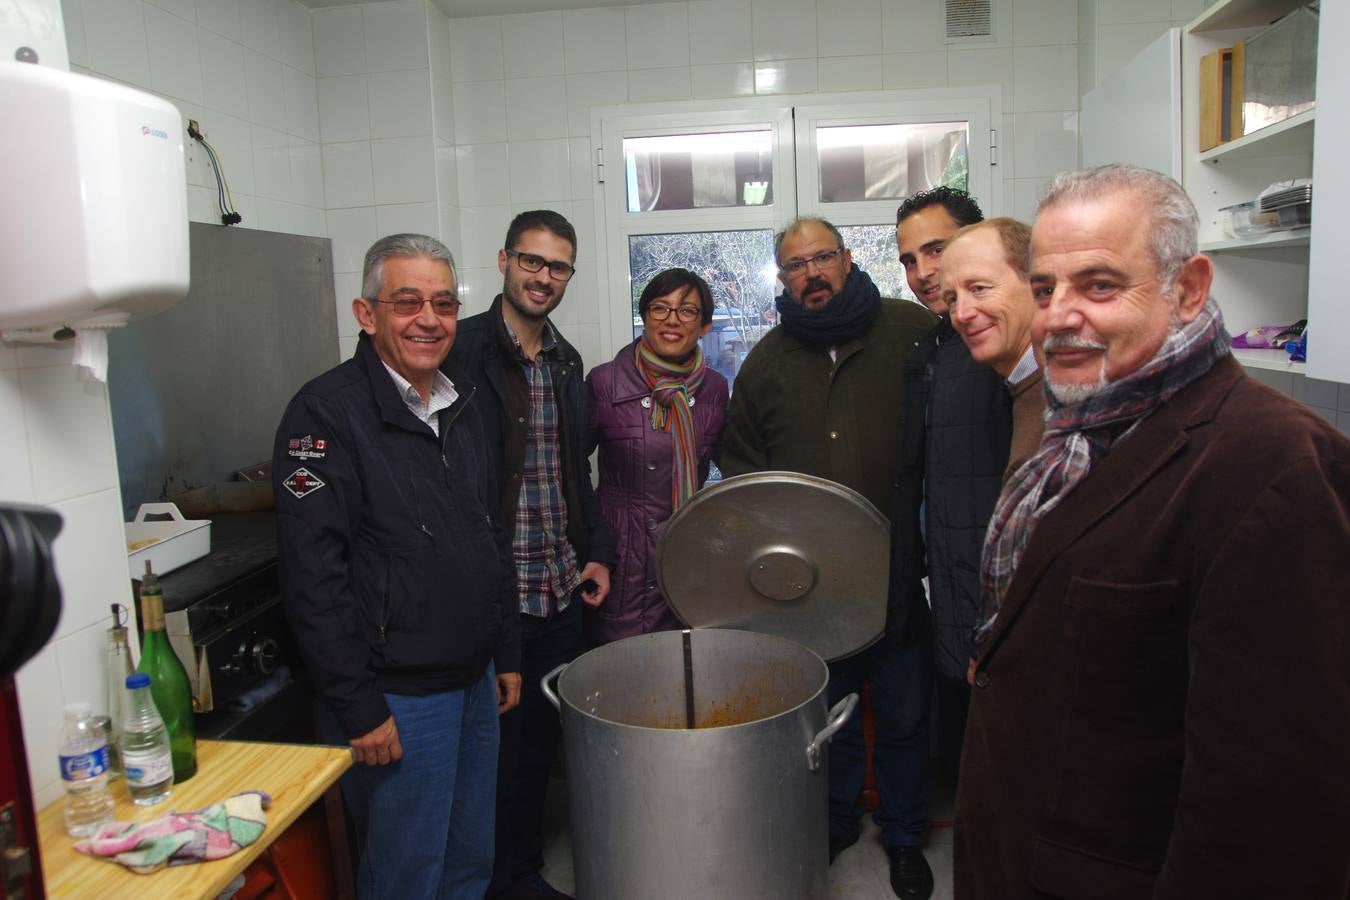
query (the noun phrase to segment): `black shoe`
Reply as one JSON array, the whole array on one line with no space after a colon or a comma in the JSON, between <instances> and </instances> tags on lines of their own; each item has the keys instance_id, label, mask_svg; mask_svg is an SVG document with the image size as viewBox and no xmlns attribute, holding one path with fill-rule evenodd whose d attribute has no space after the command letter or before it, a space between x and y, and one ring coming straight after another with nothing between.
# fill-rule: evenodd
<instances>
[{"instance_id":1,"label":"black shoe","mask_svg":"<svg viewBox=\"0 0 1350 900\"><path fill-rule=\"evenodd\" d=\"M901 847L886 847L890 868L890 879L892 888L897 897L925 900L931 896L934 888L934 877L920 847Z\"/></svg>"},{"instance_id":2,"label":"black shoe","mask_svg":"<svg viewBox=\"0 0 1350 900\"><path fill-rule=\"evenodd\" d=\"M845 849L854 844L859 840L859 833L845 834L839 834L832 831L829 835L829 863L832 864L837 856Z\"/></svg>"},{"instance_id":3,"label":"black shoe","mask_svg":"<svg viewBox=\"0 0 1350 900\"><path fill-rule=\"evenodd\" d=\"M575 900L572 896L559 891L551 885L539 874L535 873L515 880L504 896L510 900Z\"/></svg>"}]
</instances>

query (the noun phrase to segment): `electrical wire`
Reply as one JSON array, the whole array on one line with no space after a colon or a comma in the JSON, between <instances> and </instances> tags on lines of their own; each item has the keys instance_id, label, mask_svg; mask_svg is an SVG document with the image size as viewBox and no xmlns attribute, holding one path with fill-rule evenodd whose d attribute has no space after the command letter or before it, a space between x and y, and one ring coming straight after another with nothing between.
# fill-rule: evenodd
<instances>
[{"instance_id":1,"label":"electrical wire","mask_svg":"<svg viewBox=\"0 0 1350 900\"><path fill-rule=\"evenodd\" d=\"M197 128L195 121L189 123L187 130L189 136L203 147L217 184L217 204L220 211L222 224L229 225L242 223L242 215L234 208L232 196L218 153Z\"/></svg>"},{"instance_id":2,"label":"electrical wire","mask_svg":"<svg viewBox=\"0 0 1350 900\"><path fill-rule=\"evenodd\" d=\"M213 146L202 137L201 142L210 152L213 158L217 159L217 166L224 188L229 207L231 211L235 211L227 179L224 174L223 169L219 165L219 157Z\"/></svg>"}]
</instances>

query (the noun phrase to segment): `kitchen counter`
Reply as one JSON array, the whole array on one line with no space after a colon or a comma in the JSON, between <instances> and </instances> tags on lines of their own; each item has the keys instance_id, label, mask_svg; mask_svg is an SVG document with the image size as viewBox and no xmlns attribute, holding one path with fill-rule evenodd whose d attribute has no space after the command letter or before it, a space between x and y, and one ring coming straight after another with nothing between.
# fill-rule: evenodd
<instances>
[{"instance_id":1,"label":"kitchen counter","mask_svg":"<svg viewBox=\"0 0 1350 900\"><path fill-rule=\"evenodd\" d=\"M141 900L150 895L186 900L215 897L336 782L353 761L351 748L198 740L198 773L184 784L175 786L168 801L153 807L133 806L122 780L113 784L117 820L147 822L171 810L195 810L245 790L264 790L272 797L265 830L257 841L226 859L166 868L149 875L139 875L114 862L87 856L74 850L75 840L66 834L63 821L64 797L42 809L39 814L41 862L48 897L96 897L100 900Z\"/></svg>"}]
</instances>

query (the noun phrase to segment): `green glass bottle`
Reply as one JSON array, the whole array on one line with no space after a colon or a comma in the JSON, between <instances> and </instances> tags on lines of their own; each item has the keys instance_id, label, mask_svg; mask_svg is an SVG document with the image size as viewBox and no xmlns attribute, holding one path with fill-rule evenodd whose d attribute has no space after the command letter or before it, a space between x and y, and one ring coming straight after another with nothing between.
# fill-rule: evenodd
<instances>
[{"instance_id":1,"label":"green glass bottle","mask_svg":"<svg viewBox=\"0 0 1350 900\"><path fill-rule=\"evenodd\" d=\"M137 671L151 676L151 695L169 734L175 785L181 783L194 776L197 767L192 693L187 673L171 646L165 628L163 597L157 577L151 570L151 562L146 560L146 573L141 583L140 597L142 629L141 657Z\"/></svg>"}]
</instances>

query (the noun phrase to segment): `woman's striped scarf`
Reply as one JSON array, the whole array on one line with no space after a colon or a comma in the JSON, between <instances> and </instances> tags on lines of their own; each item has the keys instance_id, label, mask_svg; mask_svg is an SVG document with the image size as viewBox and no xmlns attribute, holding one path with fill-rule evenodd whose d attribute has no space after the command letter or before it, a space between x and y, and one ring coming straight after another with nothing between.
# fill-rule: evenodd
<instances>
[{"instance_id":1,"label":"woman's striped scarf","mask_svg":"<svg viewBox=\"0 0 1350 900\"><path fill-rule=\"evenodd\" d=\"M1001 494L986 534L982 562L982 613L974 634L977 646L983 643L993 626L1014 575L1038 522L1068 496L1107 452L1143 418L1209 370L1216 361L1229 354L1231 344L1218 306L1211 296L1195 320L1171 332L1153 358L1128 376L1110 383L1089 398L1072 405L1061 404L1047 388L1047 416L1044 435L1037 453L1015 473Z\"/></svg>"},{"instance_id":2,"label":"woman's striped scarf","mask_svg":"<svg viewBox=\"0 0 1350 900\"><path fill-rule=\"evenodd\" d=\"M672 509L676 509L691 497L698 487L698 453L690 400L701 384L706 370L702 349L696 345L693 353L684 363L673 363L658 356L644 336L637 344L635 355L637 369L651 391L651 421L653 430L671 432L673 443Z\"/></svg>"}]
</instances>

